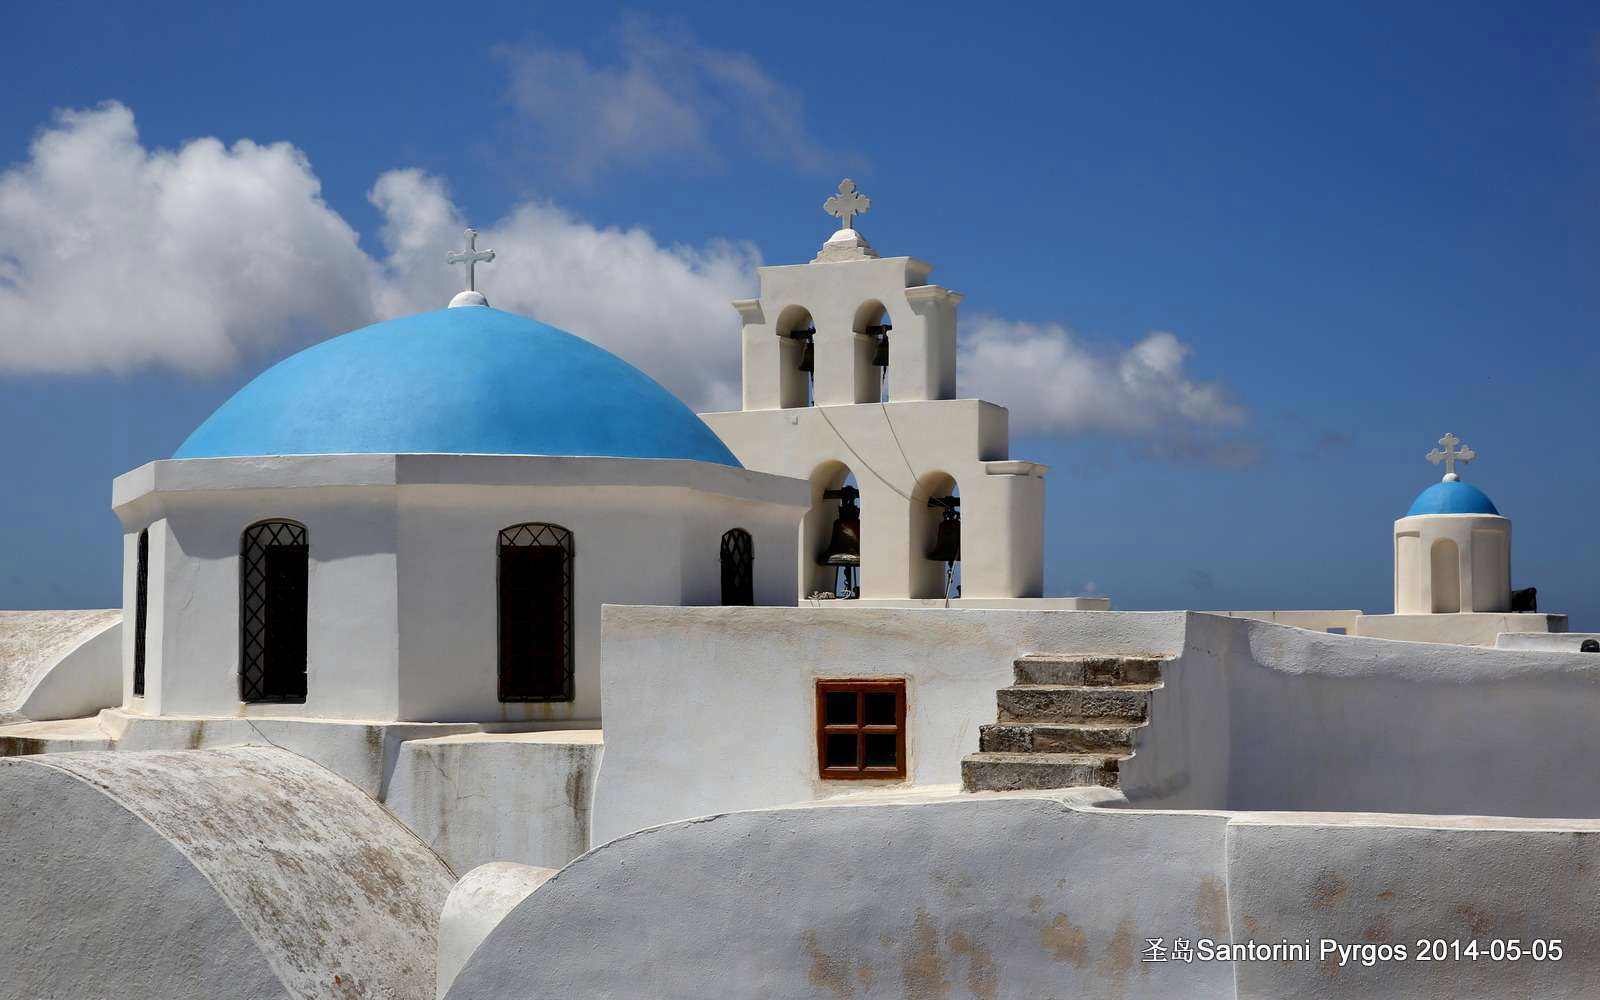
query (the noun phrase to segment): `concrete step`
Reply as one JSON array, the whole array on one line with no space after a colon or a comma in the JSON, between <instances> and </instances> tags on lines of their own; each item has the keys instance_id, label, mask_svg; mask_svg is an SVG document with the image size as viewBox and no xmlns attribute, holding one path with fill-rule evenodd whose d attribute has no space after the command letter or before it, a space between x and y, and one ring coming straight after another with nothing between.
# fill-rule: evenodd
<instances>
[{"instance_id":1,"label":"concrete step","mask_svg":"<svg viewBox=\"0 0 1600 1000\"><path fill-rule=\"evenodd\" d=\"M1065 724L1043 723L991 724L980 726L980 750L986 752L1031 753L1065 752L1070 753L1132 753L1133 735L1145 723L1087 723Z\"/></svg>"},{"instance_id":2,"label":"concrete step","mask_svg":"<svg viewBox=\"0 0 1600 1000\"><path fill-rule=\"evenodd\" d=\"M1131 684L1112 687L1092 685L1019 685L997 690L998 719L999 723L1053 723L1064 724L1090 722L1142 722L1147 719L1149 694L1158 684Z\"/></svg>"},{"instance_id":3,"label":"concrete step","mask_svg":"<svg viewBox=\"0 0 1600 1000\"><path fill-rule=\"evenodd\" d=\"M1015 683L1029 685L1084 685L1103 686L1133 683L1152 683L1161 681L1161 668L1166 659L1157 657L1089 655L1071 656L1047 654L1033 654L1014 659Z\"/></svg>"},{"instance_id":4,"label":"concrete step","mask_svg":"<svg viewBox=\"0 0 1600 1000\"><path fill-rule=\"evenodd\" d=\"M1096 786L1117 787L1119 757L1112 755L1094 755L1059 753L1003 753L981 752L969 755L962 760L963 789L967 791L1000 791Z\"/></svg>"}]
</instances>

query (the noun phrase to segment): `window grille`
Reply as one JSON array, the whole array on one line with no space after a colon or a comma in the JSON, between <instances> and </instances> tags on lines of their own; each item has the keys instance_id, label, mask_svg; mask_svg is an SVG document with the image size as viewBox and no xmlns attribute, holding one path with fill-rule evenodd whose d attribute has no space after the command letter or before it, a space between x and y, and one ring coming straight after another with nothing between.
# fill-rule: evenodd
<instances>
[{"instance_id":1,"label":"window grille","mask_svg":"<svg viewBox=\"0 0 1600 1000\"><path fill-rule=\"evenodd\" d=\"M753 585L753 538L749 532L741 528L732 528L724 534L721 541L721 604L732 606L754 606Z\"/></svg>"},{"instance_id":2,"label":"window grille","mask_svg":"<svg viewBox=\"0 0 1600 1000\"><path fill-rule=\"evenodd\" d=\"M148 603L148 528L140 532L137 542L134 647L133 696L142 697L145 693L146 647Z\"/></svg>"},{"instance_id":3,"label":"window grille","mask_svg":"<svg viewBox=\"0 0 1600 1000\"><path fill-rule=\"evenodd\" d=\"M306 700L307 629L309 550L307 528L293 521L273 520L252 525L243 533L241 545L241 632L240 681L242 701L254 703L302 703Z\"/></svg>"},{"instance_id":4,"label":"window grille","mask_svg":"<svg viewBox=\"0 0 1600 1000\"><path fill-rule=\"evenodd\" d=\"M552 524L527 523L505 528L498 535L498 694L500 702L550 702L574 700L573 600L573 535L569 530Z\"/></svg>"}]
</instances>

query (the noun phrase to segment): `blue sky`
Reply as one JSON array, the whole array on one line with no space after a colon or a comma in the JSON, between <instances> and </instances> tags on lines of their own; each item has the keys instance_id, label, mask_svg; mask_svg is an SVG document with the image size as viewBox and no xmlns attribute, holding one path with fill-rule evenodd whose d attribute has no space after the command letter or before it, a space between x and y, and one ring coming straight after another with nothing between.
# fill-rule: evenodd
<instances>
[{"instance_id":1,"label":"blue sky","mask_svg":"<svg viewBox=\"0 0 1600 1000\"><path fill-rule=\"evenodd\" d=\"M467 218L538 264L518 279L509 253L484 273L483 286L624 354L702 406L725 398L737 331L722 298L751 264L807 261L831 228L816 206L847 173L875 200L860 226L880 251L934 261L934 279L966 293L962 326L980 343L1072 344L1049 373L986 368L975 389L1014 408L1013 455L1049 463L1048 585L1053 593L1106 592L1119 608L1390 608L1390 523L1439 472L1421 457L1449 429L1482 455L1465 473L1515 519L1514 585L1540 587L1542 609L1571 611L1574 627L1600 628L1600 538L1592 529L1600 466L1592 452L1600 364L1600 9L1591 4L1330 5L1320 11L1220 5L809 5L694 4L663 14L638 5L274 5L242 14L211 5L33 5L11 13L0 51L0 453L15 476L0 489L0 607L112 606L117 599L118 525L107 509L112 476L170 452L213 407L270 361L374 315L435 305L452 284L431 241ZM630 272L570 272L577 248L628 244L682 287L669 315L629 313ZM1154 389L1111 379L1156 331L1179 353ZM189 177L276 183L253 216ZM1061 374L1109 380L1074 406L1051 404ZM177 208L141 209L148 190L165 191ZM684 368L702 350L712 377ZM79 191L110 192L89 212ZM641 339L678 328L672 344Z\"/></svg>"}]
</instances>

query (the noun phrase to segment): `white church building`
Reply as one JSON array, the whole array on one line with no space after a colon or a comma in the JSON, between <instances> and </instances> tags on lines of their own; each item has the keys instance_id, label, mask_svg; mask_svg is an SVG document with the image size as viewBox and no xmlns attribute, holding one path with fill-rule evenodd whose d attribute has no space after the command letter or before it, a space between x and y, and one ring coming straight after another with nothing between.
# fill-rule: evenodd
<instances>
[{"instance_id":1,"label":"white church building","mask_svg":"<svg viewBox=\"0 0 1600 1000\"><path fill-rule=\"evenodd\" d=\"M1600 972L1600 773L1574 764L1600 753L1600 636L1576 634L1513 586L1510 519L1455 470L1478 456L1448 433L1428 457L1446 470L1394 523L1393 612L1312 609L1116 612L1106 599L1047 596L1045 466L1011 456L1005 406L957 396L958 292L929 282L933 266L912 256L881 257L856 225L870 202L849 180L823 206L840 224L809 263L761 267L759 297L739 301L742 408L698 416L643 373L574 334L489 306L474 269L496 258L467 235L468 288L441 310L390 319L307 348L258 375L193 431L174 454L116 478L111 505L124 530L121 610L0 613L0 888L14 912L0 927L0 997L491 999L530 997L1477 997L1585 995ZM1363 959L1337 949L1441 939L1500 949L1484 963ZM1309 953L1194 961L1197 942L1285 947L1305 940Z\"/></svg>"}]
</instances>

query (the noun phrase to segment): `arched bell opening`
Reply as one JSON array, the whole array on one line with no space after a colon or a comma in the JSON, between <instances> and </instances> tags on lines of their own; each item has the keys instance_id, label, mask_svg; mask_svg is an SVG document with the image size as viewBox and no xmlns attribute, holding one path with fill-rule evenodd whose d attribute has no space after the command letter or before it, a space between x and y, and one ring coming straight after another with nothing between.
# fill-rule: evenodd
<instances>
[{"instance_id":1,"label":"arched bell opening","mask_svg":"<svg viewBox=\"0 0 1600 1000\"><path fill-rule=\"evenodd\" d=\"M815 324L809 310L792 304L780 313L776 329L779 340L779 401L782 408L795 408L813 405L814 399L815 343Z\"/></svg>"},{"instance_id":2,"label":"arched bell opening","mask_svg":"<svg viewBox=\"0 0 1600 1000\"><path fill-rule=\"evenodd\" d=\"M861 591L861 548L860 493L854 473L844 463L828 462L818 467L811 476L812 505L802 523L801 554L801 596L848 599L859 598Z\"/></svg>"},{"instance_id":3,"label":"arched bell opening","mask_svg":"<svg viewBox=\"0 0 1600 1000\"><path fill-rule=\"evenodd\" d=\"M887 309L878 300L869 300L857 308L852 327L855 334L855 364L856 382L855 403L885 402L889 400L888 368L890 361L890 333L892 326Z\"/></svg>"},{"instance_id":4,"label":"arched bell opening","mask_svg":"<svg viewBox=\"0 0 1600 1000\"><path fill-rule=\"evenodd\" d=\"M956 480L948 473L936 472L923 476L912 495L910 514L910 541L912 569L912 598L958 598L961 593L961 517L959 489Z\"/></svg>"}]
</instances>

